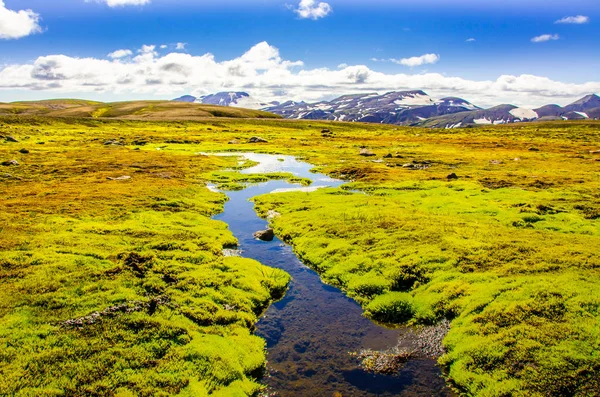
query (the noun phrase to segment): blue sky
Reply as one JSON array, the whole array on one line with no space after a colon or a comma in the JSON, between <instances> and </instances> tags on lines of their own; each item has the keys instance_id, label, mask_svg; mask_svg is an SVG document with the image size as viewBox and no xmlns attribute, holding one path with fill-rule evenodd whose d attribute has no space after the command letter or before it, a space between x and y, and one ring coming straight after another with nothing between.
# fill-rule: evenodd
<instances>
[{"instance_id":1,"label":"blue sky","mask_svg":"<svg viewBox=\"0 0 600 397\"><path fill-rule=\"evenodd\" d=\"M201 94L220 89L253 91L252 95L269 100L281 95L299 99L316 100L344 93L419 88L438 94L455 94L485 105L509 101L524 106L552 102L565 103L581 94L600 91L600 4L597 0L547 1L528 0L478 1L472 0L452 1L430 0L391 1L326 0L325 13L317 18L301 18L299 0L220 0L151 0L145 5L108 6L106 0L4 0L0 1L0 38L2 34L2 8L9 11L30 10L36 14L38 28L30 34L12 33L13 37L0 39L0 101L73 96L106 100L148 98L165 98L188 92ZM162 58L171 53L187 53L191 58L213 53L215 64L234 62L256 45L265 42L275 50L281 62L272 64L273 70L256 67L260 62L255 59L243 78L225 75L210 64L205 74L214 73L212 81L187 73L178 80L152 70L153 81L162 80L154 90L143 86L142 70L158 68ZM70 60L107 60L107 54L120 49L131 50L131 57L114 60L115 73L136 76L136 84L86 84L85 77L100 79L92 71L84 76L64 68L70 67L84 69L88 66ZM37 62L63 71L52 75L53 84L48 84L48 76L37 80L31 76ZM156 45L152 58L134 59L142 45ZM401 60L435 54L435 62L402 64ZM317 73L325 67L331 72L332 83L329 91ZM586 16L585 23L554 23L563 17ZM287 61L301 61L302 65L289 68L281 63ZM197 69L192 59L182 60L190 69ZM531 39L547 34L548 40L535 43ZM175 50L176 43L185 43L185 50ZM39 57L54 57L60 55L67 56L49 61ZM502 76L512 76L518 79L497 80ZM367 76L356 79L356 70ZM269 80L264 73L278 75ZM537 77L520 80L521 75ZM99 62L90 69L101 69ZM293 79L285 77L285 68ZM320 7L317 1L309 7Z\"/></svg>"}]
</instances>

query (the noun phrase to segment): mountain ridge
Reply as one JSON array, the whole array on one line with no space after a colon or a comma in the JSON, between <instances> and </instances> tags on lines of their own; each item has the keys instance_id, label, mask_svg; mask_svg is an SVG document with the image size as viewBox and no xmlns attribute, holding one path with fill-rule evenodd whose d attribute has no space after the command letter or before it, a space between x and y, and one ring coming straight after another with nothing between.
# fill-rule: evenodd
<instances>
[{"instance_id":1,"label":"mountain ridge","mask_svg":"<svg viewBox=\"0 0 600 397\"><path fill-rule=\"evenodd\" d=\"M375 92L360 94L346 94L330 100L311 103L290 100L259 108L289 119L320 120L376 123L412 126L422 126L436 128L454 128L490 124L505 124L542 120L571 120L600 119L600 97L595 94L588 95L564 107L554 104L550 104L534 109L524 108L509 104L503 104L484 109L460 97L449 97L435 99L422 90L411 90L407 91L391 91L381 95ZM261 103L244 92L223 92L196 98L195 102L208 102L228 106L239 106L244 100L256 105ZM179 101L187 101L190 95L175 99Z\"/></svg>"}]
</instances>

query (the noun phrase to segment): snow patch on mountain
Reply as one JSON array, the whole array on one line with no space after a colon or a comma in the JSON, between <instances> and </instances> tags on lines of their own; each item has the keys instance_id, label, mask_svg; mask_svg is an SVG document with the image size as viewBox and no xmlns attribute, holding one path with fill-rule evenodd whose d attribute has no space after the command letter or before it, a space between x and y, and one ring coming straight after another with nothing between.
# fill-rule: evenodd
<instances>
[{"instance_id":1,"label":"snow patch on mountain","mask_svg":"<svg viewBox=\"0 0 600 397\"><path fill-rule=\"evenodd\" d=\"M514 108L516 109L512 109L509 113L513 116L521 120L533 120L539 118L538 114L534 111L529 109L521 108Z\"/></svg>"}]
</instances>

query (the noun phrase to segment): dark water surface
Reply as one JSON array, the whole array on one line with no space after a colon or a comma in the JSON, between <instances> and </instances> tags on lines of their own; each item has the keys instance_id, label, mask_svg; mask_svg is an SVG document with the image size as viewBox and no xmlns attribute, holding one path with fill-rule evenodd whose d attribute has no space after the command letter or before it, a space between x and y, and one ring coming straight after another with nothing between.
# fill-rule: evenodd
<instances>
[{"instance_id":1,"label":"dark water surface","mask_svg":"<svg viewBox=\"0 0 600 397\"><path fill-rule=\"evenodd\" d=\"M411 362L396 376L373 375L361 370L356 359L348 354L364 348L385 349L394 346L403 331L399 329L393 330L376 325L363 316L361 307L337 289L323 284L317 274L302 264L289 247L276 238L273 242L256 241L253 237L253 233L267 228L267 221L258 217L249 198L282 189L299 188L284 181L272 181L263 184L250 186L241 191L225 192L229 198L223 213L214 218L228 224L233 234L238 238L243 257L252 258L268 266L279 268L289 272L293 279L285 298L271 306L257 325L257 334L267 340L269 374L263 381L279 396L334 396L381 396L452 396L451 392L446 388L439 369L433 360L416 360ZM262 162L259 166L248 169L244 173L272 172L283 171L314 180L313 186L338 186L343 182L333 180L325 175L310 173L311 165L297 161L290 157L253 154L245 154L252 160Z\"/></svg>"}]
</instances>

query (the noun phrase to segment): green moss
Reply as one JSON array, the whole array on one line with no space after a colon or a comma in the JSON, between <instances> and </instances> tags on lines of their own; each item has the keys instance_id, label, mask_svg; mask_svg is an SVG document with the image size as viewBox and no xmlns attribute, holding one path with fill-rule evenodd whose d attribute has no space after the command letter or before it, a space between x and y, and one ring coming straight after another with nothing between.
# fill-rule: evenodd
<instances>
[{"instance_id":1,"label":"green moss","mask_svg":"<svg viewBox=\"0 0 600 397\"><path fill-rule=\"evenodd\" d=\"M208 218L220 210L226 198L203 187L208 182L232 188L273 178L291 179L292 175L246 175L229 171L248 167L234 158L207 157L199 153L241 150L300 156L324 173L353 181L340 189L285 193L256 198L257 211L265 216L270 209L282 214L272 220L278 235L293 245L300 258L319 272L326 282L339 287L360 303L371 318L387 322L432 324L445 317L453 321L445 343L448 353L439 359L451 384L464 395L591 396L598 390L600 309L597 286L600 281L600 242L598 161L594 152L600 139L600 123L589 122L523 124L450 131L401 128L393 126L335 123L336 139L321 139L320 131L331 123L272 120L229 120L187 122L28 118L13 117L0 118L0 133L15 136L32 153L23 155L11 143L0 143L0 156L22 164L9 171L14 178L1 180L0 225L0 346L0 394L43 395L251 395L261 388L256 379L265 361L264 342L250 333L259 314L285 291L288 276L249 260L221 257L222 248L237 243L225 226ZM120 305L141 304L144 308L77 329L61 327L61 323ZM362 145L381 155L392 152L393 158L366 159L358 155ZM258 134L269 143L228 145L233 140L243 142ZM428 161L431 168L411 171L401 165ZM148 310L163 295L169 302ZM125 174L132 177L126 181L107 181ZM449 173L456 173L460 179L448 182ZM144 105L142 112L156 112Z\"/></svg>"}]
</instances>

